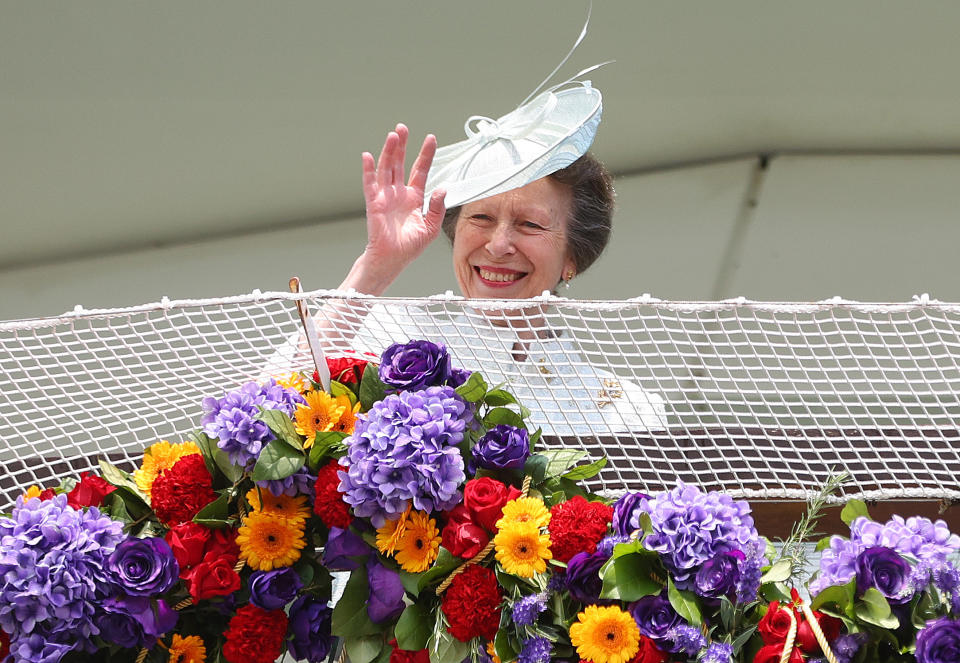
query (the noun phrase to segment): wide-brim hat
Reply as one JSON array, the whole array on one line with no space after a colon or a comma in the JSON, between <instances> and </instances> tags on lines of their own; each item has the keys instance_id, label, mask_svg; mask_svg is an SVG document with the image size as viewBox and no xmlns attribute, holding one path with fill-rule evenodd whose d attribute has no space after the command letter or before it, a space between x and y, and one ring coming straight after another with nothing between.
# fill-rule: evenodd
<instances>
[{"instance_id":1,"label":"wide-brim hat","mask_svg":"<svg viewBox=\"0 0 960 663\"><path fill-rule=\"evenodd\" d=\"M424 210L433 191L439 188L446 190L445 204L448 209L518 188L551 174L571 164L585 153L593 142L602 115L602 95L589 81L568 81L552 89L548 89L509 113L495 120L481 116L472 116L465 124L466 140L437 149L425 186Z\"/></svg>"}]
</instances>

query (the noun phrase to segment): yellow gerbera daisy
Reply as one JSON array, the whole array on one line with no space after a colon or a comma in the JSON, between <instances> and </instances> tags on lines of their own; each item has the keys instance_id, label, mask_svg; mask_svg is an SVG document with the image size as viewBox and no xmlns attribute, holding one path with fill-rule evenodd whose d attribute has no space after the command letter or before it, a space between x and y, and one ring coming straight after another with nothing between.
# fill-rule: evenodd
<instances>
[{"instance_id":1,"label":"yellow gerbera daisy","mask_svg":"<svg viewBox=\"0 0 960 663\"><path fill-rule=\"evenodd\" d=\"M137 485L146 495L151 496L151 490L154 481L161 472L168 470L181 458L187 455L198 454L202 452L194 442L188 442L172 444L164 439L147 448L144 453L144 458L140 468L134 472L133 477Z\"/></svg>"},{"instance_id":2,"label":"yellow gerbera daisy","mask_svg":"<svg viewBox=\"0 0 960 663\"><path fill-rule=\"evenodd\" d=\"M625 663L635 656L639 648L640 633L636 623L632 616L617 606L601 606L591 605L578 615L578 621L571 625L569 633L571 641L581 658L593 661L593 663Z\"/></svg>"},{"instance_id":3,"label":"yellow gerbera daisy","mask_svg":"<svg viewBox=\"0 0 960 663\"><path fill-rule=\"evenodd\" d=\"M411 512L411 505L408 504L406 511L398 518L394 520L389 520L381 527L377 529L376 543L379 551L386 555L392 555L395 551L406 531L407 519Z\"/></svg>"},{"instance_id":4,"label":"yellow gerbera daisy","mask_svg":"<svg viewBox=\"0 0 960 663\"><path fill-rule=\"evenodd\" d=\"M286 388L295 390L300 393L306 392L311 387L311 383L299 372L291 372L291 373L273 377L273 380L279 385Z\"/></svg>"},{"instance_id":5,"label":"yellow gerbera daisy","mask_svg":"<svg viewBox=\"0 0 960 663\"><path fill-rule=\"evenodd\" d=\"M543 534L535 523L529 522L503 523L494 539L496 558L507 573L525 578L531 578L537 573L543 573L546 569L546 561L552 558L549 535Z\"/></svg>"},{"instance_id":6,"label":"yellow gerbera daisy","mask_svg":"<svg viewBox=\"0 0 960 663\"><path fill-rule=\"evenodd\" d=\"M193 635L182 637L178 634L174 634L171 644L168 649L169 653L168 663L205 663L206 659L206 651L203 641L199 636Z\"/></svg>"},{"instance_id":7,"label":"yellow gerbera daisy","mask_svg":"<svg viewBox=\"0 0 960 663\"><path fill-rule=\"evenodd\" d=\"M534 524L538 527L546 527L550 521L551 514L541 499L533 497L521 497L507 502L502 509L502 518L495 523L498 528L503 527L505 523L520 522L529 522Z\"/></svg>"},{"instance_id":8,"label":"yellow gerbera daisy","mask_svg":"<svg viewBox=\"0 0 960 663\"><path fill-rule=\"evenodd\" d=\"M42 492L40 487L36 485L31 485L23 494L23 500L26 501L33 498L39 498Z\"/></svg>"},{"instance_id":9,"label":"yellow gerbera daisy","mask_svg":"<svg viewBox=\"0 0 960 663\"><path fill-rule=\"evenodd\" d=\"M304 396L306 403L298 405L295 415L295 428L298 433L306 437L303 447L308 448L312 446L315 435L319 432L325 432L333 430L345 413L352 410L349 398L345 395L333 397L324 391L308 391Z\"/></svg>"},{"instance_id":10,"label":"yellow gerbera daisy","mask_svg":"<svg viewBox=\"0 0 960 663\"><path fill-rule=\"evenodd\" d=\"M310 507L306 496L299 496L275 495L266 488L254 487L246 494L246 498L252 510L304 521L310 516Z\"/></svg>"},{"instance_id":11,"label":"yellow gerbera daisy","mask_svg":"<svg viewBox=\"0 0 960 663\"><path fill-rule=\"evenodd\" d=\"M334 431L350 434L353 434L356 422L356 413L360 411L361 403L357 402L352 409L348 408L344 411L339 420L331 429ZM349 400L347 397L347 401L349 404ZM342 396L339 398L346 398Z\"/></svg>"},{"instance_id":12,"label":"yellow gerbera daisy","mask_svg":"<svg viewBox=\"0 0 960 663\"><path fill-rule=\"evenodd\" d=\"M264 512L252 512L247 515L238 531L236 542L240 549L240 556L253 569L263 571L290 566L299 559L301 549L305 547L303 520L291 519Z\"/></svg>"},{"instance_id":13,"label":"yellow gerbera daisy","mask_svg":"<svg viewBox=\"0 0 960 663\"><path fill-rule=\"evenodd\" d=\"M423 512L413 511L409 516L404 533L398 544L395 557L403 570L412 573L419 573L427 570L437 557L441 540L440 533L436 525L436 521Z\"/></svg>"}]
</instances>

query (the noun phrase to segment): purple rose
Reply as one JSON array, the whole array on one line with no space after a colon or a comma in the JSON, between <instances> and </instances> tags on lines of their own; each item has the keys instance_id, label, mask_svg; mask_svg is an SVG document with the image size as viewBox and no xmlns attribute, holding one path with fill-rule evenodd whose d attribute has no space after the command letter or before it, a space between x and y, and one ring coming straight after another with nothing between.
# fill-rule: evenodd
<instances>
[{"instance_id":1,"label":"purple rose","mask_svg":"<svg viewBox=\"0 0 960 663\"><path fill-rule=\"evenodd\" d=\"M119 544L109 558L108 566L114 577L114 582L127 594L133 596L156 596L165 592L177 582L179 575L179 566L170 547L163 538L151 538L141 539L131 538Z\"/></svg>"},{"instance_id":2,"label":"purple rose","mask_svg":"<svg viewBox=\"0 0 960 663\"><path fill-rule=\"evenodd\" d=\"M935 620L929 621L917 635L915 656L917 663L949 663L960 661L960 622L945 617Z\"/></svg>"},{"instance_id":3,"label":"purple rose","mask_svg":"<svg viewBox=\"0 0 960 663\"><path fill-rule=\"evenodd\" d=\"M522 469L530 453L529 433L524 429L508 425L496 425L485 434L475 445L472 450L473 456L472 466L490 470L511 469Z\"/></svg>"},{"instance_id":4,"label":"purple rose","mask_svg":"<svg viewBox=\"0 0 960 663\"><path fill-rule=\"evenodd\" d=\"M287 645L288 651L295 660L305 660L311 663L320 663L326 659L331 647L331 628L332 610L325 601L320 600L309 594L303 594L289 608L289 632L292 636Z\"/></svg>"},{"instance_id":5,"label":"purple rose","mask_svg":"<svg viewBox=\"0 0 960 663\"><path fill-rule=\"evenodd\" d=\"M660 642L667 638L667 634L676 627L685 623L674 609L665 595L661 593L660 595L652 595L646 596L630 604L629 610L642 634Z\"/></svg>"},{"instance_id":6,"label":"purple rose","mask_svg":"<svg viewBox=\"0 0 960 663\"><path fill-rule=\"evenodd\" d=\"M464 369L453 367L450 372L450 375L447 381L447 385L451 387L456 388L464 384L469 379L473 372Z\"/></svg>"},{"instance_id":7,"label":"purple rose","mask_svg":"<svg viewBox=\"0 0 960 663\"><path fill-rule=\"evenodd\" d=\"M397 618L402 612L405 606L403 599L404 595L404 589L398 574L384 566L372 558L367 564L369 591L367 610L370 620L375 623L380 623Z\"/></svg>"},{"instance_id":8,"label":"purple rose","mask_svg":"<svg viewBox=\"0 0 960 663\"><path fill-rule=\"evenodd\" d=\"M909 600L913 593L910 581L911 575L911 567L897 552L889 548L878 546L869 548L858 554L856 561L856 582L857 594L862 595L869 587L875 587L891 604L902 604Z\"/></svg>"},{"instance_id":9,"label":"purple rose","mask_svg":"<svg viewBox=\"0 0 960 663\"><path fill-rule=\"evenodd\" d=\"M593 604L605 604L610 602L599 599L602 588L602 579L599 572L604 563L611 557L599 551L592 554L585 552L578 553L569 560L566 573L567 586L572 597L586 605Z\"/></svg>"},{"instance_id":10,"label":"purple rose","mask_svg":"<svg viewBox=\"0 0 960 663\"><path fill-rule=\"evenodd\" d=\"M744 555L738 551L721 553L703 563L695 575L694 584L695 591L698 595L709 598L718 598L722 596L731 596L736 589L741 576L739 565L740 561L744 559Z\"/></svg>"},{"instance_id":11,"label":"purple rose","mask_svg":"<svg viewBox=\"0 0 960 663\"><path fill-rule=\"evenodd\" d=\"M299 574L291 567L267 571L257 571L252 574L249 581L250 595L250 603L264 610L270 611L283 609L286 605L295 599L299 590L303 587Z\"/></svg>"},{"instance_id":12,"label":"purple rose","mask_svg":"<svg viewBox=\"0 0 960 663\"><path fill-rule=\"evenodd\" d=\"M104 640L125 648L150 647L155 643L157 638L173 630L178 622L178 614L165 601L161 600L155 602L143 597L128 597L120 599L108 599L103 602L97 622Z\"/></svg>"},{"instance_id":13,"label":"purple rose","mask_svg":"<svg viewBox=\"0 0 960 663\"><path fill-rule=\"evenodd\" d=\"M382 356L379 371L380 380L388 387L406 391L416 391L427 387L441 385L450 378L451 370L450 358L445 346L422 340L413 340L406 344L394 344L387 348Z\"/></svg>"},{"instance_id":14,"label":"purple rose","mask_svg":"<svg viewBox=\"0 0 960 663\"><path fill-rule=\"evenodd\" d=\"M328 540L323 553L323 564L331 571L351 571L359 568L360 563L352 557L367 556L371 553L370 547L364 542L362 538L350 531L335 527L330 527Z\"/></svg>"},{"instance_id":15,"label":"purple rose","mask_svg":"<svg viewBox=\"0 0 960 663\"><path fill-rule=\"evenodd\" d=\"M649 499L649 496L643 493L636 492L632 493L627 493L620 497L614 505L614 510L612 524L613 532L618 535L624 537L628 537L640 526L638 525L639 513L638 508L642 500Z\"/></svg>"}]
</instances>

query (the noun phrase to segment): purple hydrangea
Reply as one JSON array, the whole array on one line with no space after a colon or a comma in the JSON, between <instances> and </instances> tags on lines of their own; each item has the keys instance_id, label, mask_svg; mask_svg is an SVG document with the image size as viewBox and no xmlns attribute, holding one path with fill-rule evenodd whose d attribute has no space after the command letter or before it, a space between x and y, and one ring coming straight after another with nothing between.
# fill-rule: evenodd
<instances>
[{"instance_id":1,"label":"purple hydrangea","mask_svg":"<svg viewBox=\"0 0 960 663\"><path fill-rule=\"evenodd\" d=\"M226 452L231 463L248 470L253 468L264 445L275 438L266 423L256 418L261 408L279 410L289 416L293 415L297 405L304 402L302 396L295 391L281 386L271 379L264 386L250 381L238 389L228 393L221 399L206 397L202 402L204 413L202 421L203 430L208 436L218 439L218 446Z\"/></svg>"},{"instance_id":2,"label":"purple hydrangea","mask_svg":"<svg viewBox=\"0 0 960 663\"><path fill-rule=\"evenodd\" d=\"M331 636L332 610L325 601L316 598L309 594L303 594L289 608L289 631L292 636L287 645L288 651L296 660L311 663L320 663L325 660L330 650L332 640Z\"/></svg>"},{"instance_id":3,"label":"purple hydrangea","mask_svg":"<svg viewBox=\"0 0 960 663\"><path fill-rule=\"evenodd\" d=\"M716 642L709 644L700 663L731 663L733 654L733 648L731 644Z\"/></svg>"},{"instance_id":4,"label":"purple hydrangea","mask_svg":"<svg viewBox=\"0 0 960 663\"><path fill-rule=\"evenodd\" d=\"M111 587L108 558L125 538L121 524L106 517L95 507L76 511L68 505L66 494L49 500L19 498L11 516L0 518L0 627L10 635L11 648L22 661L57 661L70 649L88 650L92 647L91 638L100 632L93 619Z\"/></svg>"},{"instance_id":5,"label":"purple hydrangea","mask_svg":"<svg viewBox=\"0 0 960 663\"><path fill-rule=\"evenodd\" d=\"M829 541L829 546L821 552L818 574L809 585L810 595L815 595L829 586L845 584L856 576L856 560L860 550L860 546L854 542L839 536L832 536Z\"/></svg>"},{"instance_id":6,"label":"purple hydrangea","mask_svg":"<svg viewBox=\"0 0 960 663\"><path fill-rule=\"evenodd\" d=\"M546 601L549 596L549 592L542 592L524 596L513 604L512 611L512 618L516 625L523 626L532 626L536 621L538 617L546 608Z\"/></svg>"},{"instance_id":7,"label":"purple hydrangea","mask_svg":"<svg viewBox=\"0 0 960 663\"><path fill-rule=\"evenodd\" d=\"M398 518L412 501L414 508L428 512L450 510L460 501L459 486L465 480L464 465L458 446L463 440L468 420L474 416L471 408L449 387L430 387L422 391L391 394L373 406L368 413L358 416L353 435L346 439L348 454L341 461L349 470L338 472L341 480L339 489L358 517L370 519L379 528L388 520Z\"/></svg>"},{"instance_id":8,"label":"purple hydrangea","mask_svg":"<svg viewBox=\"0 0 960 663\"><path fill-rule=\"evenodd\" d=\"M550 640L545 637L537 636L528 639L522 642L521 649L518 658L518 663L551 663L552 644Z\"/></svg>"},{"instance_id":9,"label":"purple hydrangea","mask_svg":"<svg viewBox=\"0 0 960 663\"><path fill-rule=\"evenodd\" d=\"M765 555L766 546L763 541L758 541L752 546L746 546L743 552L745 557L739 564L740 577L736 587L736 600L741 603L746 603L756 600L761 583L762 569L767 562Z\"/></svg>"},{"instance_id":10,"label":"purple hydrangea","mask_svg":"<svg viewBox=\"0 0 960 663\"><path fill-rule=\"evenodd\" d=\"M597 545L597 551L609 557L612 557L614 549L618 544L631 542L631 537L617 534L610 534L602 539Z\"/></svg>"},{"instance_id":11,"label":"purple hydrangea","mask_svg":"<svg viewBox=\"0 0 960 663\"><path fill-rule=\"evenodd\" d=\"M664 564L680 589L694 589L696 573L702 564L722 553L737 551L743 552L749 547L756 546L760 539L750 515L750 505L744 501L735 501L728 495L714 491L703 493L697 487L680 483L674 489L660 493L651 498L641 500L637 509L649 513L653 530L644 540L644 547L659 553Z\"/></svg>"},{"instance_id":12,"label":"purple hydrangea","mask_svg":"<svg viewBox=\"0 0 960 663\"><path fill-rule=\"evenodd\" d=\"M451 364L449 354L444 345L422 340L413 340L405 344L394 344L387 348L382 355L378 373L381 381L390 388L406 391L413 391L444 384L451 377Z\"/></svg>"},{"instance_id":13,"label":"purple hydrangea","mask_svg":"<svg viewBox=\"0 0 960 663\"><path fill-rule=\"evenodd\" d=\"M311 504L315 496L314 488L316 480L316 475L311 473L308 468L305 466L292 474L281 479L260 481L256 482L257 487L268 489L273 495L278 495L297 496L304 495L308 497Z\"/></svg>"}]
</instances>

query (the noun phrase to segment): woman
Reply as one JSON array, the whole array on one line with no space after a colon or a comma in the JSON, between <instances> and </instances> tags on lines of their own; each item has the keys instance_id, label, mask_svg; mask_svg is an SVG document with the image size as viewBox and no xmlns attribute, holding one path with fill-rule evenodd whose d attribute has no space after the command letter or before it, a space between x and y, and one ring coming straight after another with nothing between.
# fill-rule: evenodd
<instances>
[{"instance_id":1,"label":"woman","mask_svg":"<svg viewBox=\"0 0 960 663\"><path fill-rule=\"evenodd\" d=\"M437 139L428 134L406 180L404 167L409 131L401 124L388 134L378 160L364 152L362 162L368 240L339 289L380 296L443 230L453 245L453 269L462 295L473 300L531 299L552 291L588 268L602 252L609 238L614 196L611 178L603 166L586 152L599 121L599 93L587 83L565 90L550 90L498 120L471 118L467 124L468 140L446 148L437 166ZM502 303L454 310L452 314L378 305L368 312L333 303L317 315L323 338L338 350L348 343L351 349L379 354L391 343L419 338L445 343L460 367L481 372L491 383L502 382L533 410L532 422L555 434L604 434L664 427L663 399L586 362L574 341L562 337L550 324L551 312L541 304L513 310Z\"/></svg>"}]
</instances>

